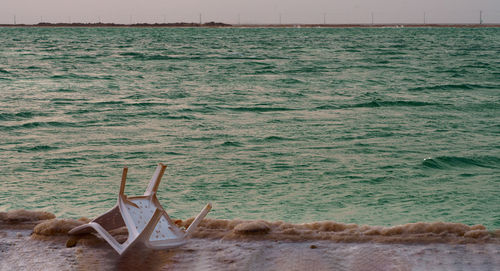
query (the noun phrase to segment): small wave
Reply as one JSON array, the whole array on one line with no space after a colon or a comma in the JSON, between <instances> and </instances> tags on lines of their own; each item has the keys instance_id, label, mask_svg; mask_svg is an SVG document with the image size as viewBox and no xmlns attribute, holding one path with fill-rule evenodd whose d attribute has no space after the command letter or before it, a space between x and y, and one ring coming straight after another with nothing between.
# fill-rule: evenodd
<instances>
[{"instance_id":1,"label":"small wave","mask_svg":"<svg viewBox=\"0 0 500 271\"><path fill-rule=\"evenodd\" d=\"M77 55L79 56L75 56L75 58L80 59L96 59L96 56L94 55Z\"/></svg>"},{"instance_id":2,"label":"small wave","mask_svg":"<svg viewBox=\"0 0 500 271\"><path fill-rule=\"evenodd\" d=\"M367 108L376 107L391 107L395 106L408 107L429 106L436 105L435 103L431 103L416 101L385 101L373 100L373 101L366 103L361 103L350 106L351 107L355 108L362 107L369 107Z\"/></svg>"},{"instance_id":3,"label":"small wave","mask_svg":"<svg viewBox=\"0 0 500 271\"><path fill-rule=\"evenodd\" d=\"M328 104L318 106L314 109L321 110L333 110L337 109L356 108L366 108L389 107L410 107L433 106L439 105L441 104L416 101L390 101L375 100L363 103L338 105Z\"/></svg>"},{"instance_id":4,"label":"small wave","mask_svg":"<svg viewBox=\"0 0 500 271\"><path fill-rule=\"evenodd\" d=\"M138 102L136 103L130 103L124 104L125 106L142 107L147 107L162 106L166 106L170 105L168 103L158 102Z\"/></svg>"},{"instance_id":5,"label":"small wave","mask_svg":"<svg viewBox=\"0 0 500 271\"><path fill-rule=\"evenodd\" d=\"M100 76L93 76L82 74L66 73L68 74L58 74L51 76L51 79L75 79L94 80L110 80L114 78L111 76L106 75Z\"/></svg>"},{"instance_id":6,"label":"small wave","mask_svg":"<svg viewBox=\"0 0 500 271\"><path fill-rule=\"evenodd\" d=\"M59 148L51 146L45 145L37 145L39 146L35 146L21 147L17 148L17 151L20 152L36 152L47 151L57 149Z\"/></svg>"},{"instance_id":7,"label":"small wave","mask_svg":"<svg viewBox=\"0 0 500 271\"><path fill-rule=\"evenodd\" d=\"M119 55L124 56L140 57L143 57L144 55L144 54L137 52L122 52L124 53L119 53Z\"/></svg>"},{"instance_id":8,"label":"small wave","mask_svg":"<svg viewBox=\"0 0 500 271\"><path fill-rule=\"evenodd\" d=\"M57 89L51 91L53 92L76 92L76 90L67 88L59 88Z\"/></svg>"},{"instance_id":9,"label":"small wave","mask_svg":"<svg viewBox=\"0 0 500 271\"><path fill-rule=\"evenodd\" d=\"M231 141L227 141L223 143L222 142L221 146L226 147L239 147L243 146L243 144L239 142Z\"/></svg>"},{"instance_id":10,"label":"small wave","mask_svg":"<svg viewBox=\"0 0 500 271\"><path fill-rule=\"evenodd\" d=\"M23 111L15 114L16 117L25 118L33 118L35 114L33 112Z\"/></svg>"},{"instance_id":11,"label":"small wave","mask_svg":"<svg viewBox=\"0 0 500 271\"><path fill-rule=\"evenodd\" d=\"M20 125L20 127L24 128L28 128L28 129L32 128L45 127L76 127L76 124L71 122L64 122L50 121L48 122L31 122Z\"/></svg>"},{"instance_id":12,"label":"small wave","mask_svg":"<svg viewBox=\"0 0 500 271\"><path fill-rule=\"evenodd\" d=\"M267 68L261 68L249 74L255 75L259 75L274 74L278 74L278 70L277 72L274 68L269 67Z\"/></svg>"},{"instance_id":13,"label":"small wave","mask_svg":"<svg viewBox=\"0 0 500 271\"><path fill-rule=\"evenodd\" d=\"M35 114L33 112L21 111L23 112L13 113L0 113L0 120L4 120L9 121L23 119L28 119L33 118Z\"/></svg>"},{"instance_id":14,"label":"small wave","mask_svg":"<svg viewBox=\"0 0 500 271\"><path fill-rule=\"evenodd\" d=\"M186 56L165 55L159 54L149 55L137 52L125 52L118 55L126 57L132 57L133 59L140 60L148 61L151 60L184 60L201 59L201 57L199 56L194 56L184 57Z\"/></svg>"},{"instance_id":15,"label":"small wave","mask_svg":"<svg viewBox=\"0 0 500 271\"><path fill-rule=\"evenodd\" d=\"M434 90L463 90L484 89L492 89L499 88L499 86L495 85L489 85L469 84L443 84L439 85L429 86L424 86L407 89L410 91L415 91Z\"/></svg>"},{"instance_id":16,"label":"small wave","mask_svg":"<svg viewBox=\"0 0 500 271\"><path fill-rule=\"evenodd\" d=\"M131 152L124 155L124 159L146 159L150 153L145 151L134 151L136 152Z\"/></svg>"},{"instance_id":17,"label":"small wave","mask_svg":"<svg viewBox=\"0 0 500 271\"><path fill-rule=\"evenodd\" d=\"M473 103L466 105L466 108L479 111L492 110L498 110L499 107L500 109L500 100L498 101L491 101L479 103Z\"/></svg>"},{"instance_id":18,"label":"small wave","mask_svg":"<svg viewBox=\"0 0 500 271\"><path fill-rule=\"evenodd\" d=\"M170 99L180 99L192 96L187 92L185 91L168 91L170 92L166 93L166 97L168 97Z\"/></svg>"},{"instance_id":19,"label":"small wave","mask_svg":"<svg viewBox=\"0 0 500 271\"><path fill-rule=\"evenodd\" d=\"M314 109L319 110L329 110L340 109L341 107L337 105L332 105L326 104L328 105L324 105L318 106Z\"/></svg>"},{"instance_id":20,"label":"small wave","mask_svg":"<svg viewBox=\"0 0 500 271\"><path fill-rule=\"evenodd\" d=\"M423 160L422 165L425 167L436 169L447 169L469 167L497 168L500 166L500 158L496 157L486 156L470 158L465 157L449 156L441 156L433 158L427 158Z\"/></svg>"},{"instance_id":21,"label":"small wave","mask_svg":"<svg viewBox=\"0 0 500 271\"><path fill-rule=\"evenodd\" d=\"M186 155L183 153L169 151L165 152L162 153L165 155L171 155L175 156Z\"/></svg>"},{"instance_id":22,"label":"small wave","mask_svg":"<svg viewBox=\"0 0 500 271\"><path fill-rule=\"evenodd\" d=\"M55 98L50 100L51 103L61 105L71 105L75 103L77 101L81 101L81 99L63 98Z\"/></svg>"},{"instance_id":23,"label":"small wave","mask_svg":"<svg viewBox=\"0 0 500 271\"><path fill-rule=\"evenodd\" d=\"M57 168L61 166L62 165L64 165L64 167L73 167L81 165L83 161L85 161L88 159L81 157L75 157L73 158L56 158L48 159L44 160L44 165L49 168Z\"/></svg>"},{"instance_id":24,"label":"small wave","mask_svg":"<svg viewBox=\"0 0 500 271\"><path fill-rule=\"evenodd\" d=\"M285 141L291 140L291 139L283 137L277 136L269 136L264 138L264 141L270 142Z\"/></svg>"},{"instance_id":25,"label":"small wave","mask_svg":"<svg viewBox=\"0 0 500 271\"><path fill-rule=\"evenodd\" d=\"M271 63L255 61L249 61L242 63L242 64L250 66L265 68L275 68L275 65L271 64Z\"/></svg>"},{"instance_id":26,"label":"small wave","mask_svg":"<svg viewBox=\"0 0 500 271\"><path fill-rule=\"evenodd\" d=\"M0 73L2 73L6 74L10 73L10 72L4 69L1 69L0 67Z\"/></svg>"},{"instance_id":27,"label":"small wave","mask_svg":"<svg viewBox=\"0 0 500 271\"><path fill-rule=\"evenodd\" d=\"M281 79L277 81L280 83L292 85L295 84L299 84L304 83L303 81L293 78L284 78L286 79Z\"/></svg>"},{"instance_id":28,"label":"small wave","mask_svg":"<svg viewBox=\"0 0 500 271\"><path fill-rule=\"evenodd\" d=\"M403 58L397 57L388 57L388 59L380 59L378 58L373 61L373 63L378 64L389 64L392 62L389 60L398 60Z\"/></svg>"},{"instance_id":29,"label":"small wave","mask_svg":"<svg viewBox=\"0 0 500 271\"><path fill-rule=\"evenodd\" d=\"M255 107L222 107L222 109L241 112L270 112L287 111L291 111L296 110L292 108L280 107L261 107L257 106Z\"/></svg>"},{"instance_id":30,"label":"small wave","mask_svg":"<svg viewBox=\"0 0 500 271\"><path fill-rule=\"evenodd\" d=\"M285 71L285 74L289 74L306 73L316 73L324 71L328 69L322 66L315 66L313 67L304 67L297 69Z\"/></svg>"},{"instance_id":31,"label":"small wave","mask_svg":"<svg viewBox=\"0 0 500 271\"><path fill-rule=\"evenodd\" d=\"M175 58L170 56L164 55L149 55L151 56L147 56L142 59L147 60L164 60L175 59Z\"/></svg>"},{"instance_id":32,"label":"small wave","mask_svg":"<svg viewBox=\"0 0 500 271\"><path fill-rule=\"evenodd\" d=\"M272 164L270 167L274 169L279 170L289 169L296 168L296 166L284 163L274 163L276 164ZM282 156L279 154L277 155L272 155L275 156Z\"/></svg>"},{"instance_id":33,"label":"small wave","mask_svg":"<svg viewBox=\"0 0 500 271\"><path fill-rule=\"evenodd\" d=\"M111 101L106 101L96 102L92 104L94 105L122 105L126 102L114 100L109 100Z\"/></svg>"},{"instance_id":34,"label":"small wave","mask_svg":"<svg viewBox=\"0 0 500 271\"><path fill-rule=\"evenodd\" d=\"M168 115L163 117L166 119L179 120L193 120L197 118L193 116L183 115Z\"/></svg>"},{"instance_id":35,"label":"small wave","mask_svg":"<svg viewBox=\"0 0 500 271\"><path fill-rule=\"evenodd\" d=\"M221 59L232 60L265 60L265 58L263 58L255 56L223 56L219 58Z\"/></svg>"}]
</instances>

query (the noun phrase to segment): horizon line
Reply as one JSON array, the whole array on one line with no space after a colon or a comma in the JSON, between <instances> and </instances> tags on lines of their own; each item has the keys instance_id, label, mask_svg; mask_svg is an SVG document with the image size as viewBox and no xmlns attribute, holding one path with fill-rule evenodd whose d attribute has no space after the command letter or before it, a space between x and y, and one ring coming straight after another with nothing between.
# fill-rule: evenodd
<instances>
[{"instance_id":1,"label":"horizon line","mask_svg":"<svg viewBox=\"0 0 500 271\"><path fill-rule=\"evenodd\" d=\"M247 27L293 28L302 27L308 28L315 27L323 27L327 28L344 27L392 27L396 26L403 27L467 27L471 28L482 27L500 27L500 23L333 23L317 23L315 24L307 23L253 23L231 24L213 21L204 23L186 22L164 23L134 23L130 24L118 23L105 23L101 22L93 23L83 23L79 22L67 23L62 22L58 23L45 22L41 22L34 24L0 24L0 27L206 27L214 28Z\"/></svg>"}]
</instances>

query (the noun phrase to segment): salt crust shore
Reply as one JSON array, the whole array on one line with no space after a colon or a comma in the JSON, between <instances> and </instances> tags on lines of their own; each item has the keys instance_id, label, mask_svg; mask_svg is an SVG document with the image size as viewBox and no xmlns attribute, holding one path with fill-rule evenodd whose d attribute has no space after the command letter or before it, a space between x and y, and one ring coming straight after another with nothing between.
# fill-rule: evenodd
<instances>
[{"instance_id":1,"label":"salt crust shore","mask_svg":"<svg viewBox=\"0 0 500 271\"><path fill-rule=\"evenodd\" d=\"M500 230L489 231L480 225L472 226L456 223L415 223L389 227L360 226L353 224L345 224L328 221L303 224L292 224L280 222L205 219L192 239L185 245L175 249L159 251L137 248L127 255L120 257L99 237L92 234L71 238L66 234L70 229L89 220L84 218L78 220L60 219L49 213L18 210L0 214L0 270L495 270L500 264ZM120 242L126 239L126 229L118 229L112 233ZM192 219L175 221L180 227L187 227Z\"/></svg>"}]
</instances>

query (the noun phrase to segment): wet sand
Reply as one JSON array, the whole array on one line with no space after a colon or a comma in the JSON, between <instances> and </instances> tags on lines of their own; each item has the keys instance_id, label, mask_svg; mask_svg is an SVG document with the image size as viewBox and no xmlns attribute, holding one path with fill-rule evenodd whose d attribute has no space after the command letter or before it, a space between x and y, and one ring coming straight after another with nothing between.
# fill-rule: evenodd
<instances>
[{"instance_id":1,"label":"wet sand","mask_svg":"<svg viewBox=\"0 0 500 271\"><path fill-rule=\"evenodd\" d=\"M70 238L66 232L76 225L83 223L88 220L50 219L51 215L34 215L30 221L30 212L24 211L19 213L11 212L9 217L0 212L0 270L493 270L500 265L500 243L497 231L480 230L459 223L424 223L417 227L416 223L387 228L381 227L372 227L372 236L375 228L379 231L377 238L361 237L360 228L371 226L361 226L329 222L320 222L296 225L280 222L206 219L200 226L194 237L185 245L175 249L156 251L138 247L126 255L120 256L106 243L96 235L81 236L76 242L67 242ZM113 232L118 241L126 239L126 231ZM190 224L191 219L176 221L180 227ZM484 231L488 234L479 234L463 236L472 231ZM351 238L338 239L331 237L342 233ZM384 238L384 229L387 236L392 234L392 238ZM351 230L357 228L358 234ZM412 234L407 228L413 228ZM286 235L282 229L288 229Z\"/></svg>"},{"instance_id":2,"label":"wet sand","mask_svg":"<svg viewBox=\"0 0 500 271\"><path fill-rule=\"evenodd\" d=\"M29 237L30 230L12 231L3 229L0 233L0 270L493 270L500 265L500 244L394 244L364 243L340 243L328 241L305 241L301 242L279 241L238 241L198 238L191 239L186 245L175 249L159 251L144 249L137 249L121 257L105 244L91 246L81 245L69 248L65 246L63 238L41 241Z\"/></svg>"}]
</instances>

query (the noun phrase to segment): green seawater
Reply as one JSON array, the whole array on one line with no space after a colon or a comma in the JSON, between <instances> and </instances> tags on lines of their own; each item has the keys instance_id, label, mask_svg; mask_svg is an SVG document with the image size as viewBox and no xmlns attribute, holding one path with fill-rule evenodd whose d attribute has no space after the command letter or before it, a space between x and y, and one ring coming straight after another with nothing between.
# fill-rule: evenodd
<instances>
[{"instance_id":1,"label":"green seawater","mask_svg":"<svg viewBox=\"0 0 500 271\"><path fill-rule=\"evenodd\" d=\"M42 209L63 217L97 216L115 204L123 165L129 166L127 195L141 195L159 161L169 165L159 189L159 199L172 217L185 218L195 215L208 201L214 204L211 218L283 220L296 223L324 220L371 225L394 225L420 221L442 221L484 225L490 229L500 229L500 28L467 29L453 28L246 29L148 28L0 28L0 211L16 209Z\"/></svg>"}]
</instances>

